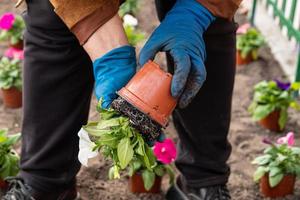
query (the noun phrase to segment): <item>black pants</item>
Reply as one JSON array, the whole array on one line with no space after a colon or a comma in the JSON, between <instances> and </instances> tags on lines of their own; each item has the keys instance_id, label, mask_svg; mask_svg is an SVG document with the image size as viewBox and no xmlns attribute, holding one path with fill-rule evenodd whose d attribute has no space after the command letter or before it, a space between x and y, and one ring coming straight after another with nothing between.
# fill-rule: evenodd
<instances>
[{"instance_id":1,"label":"black pants","mask_svg":"<svg viewBox=\"0 0 300 200\"><path fill-rule=\"evenodd\" d=\"M59 190L56 188L63 188L74 182L76 174L81 167L77 159L78 149L78 140L77 133L82 125L86 123L88 115L91 95L93 86L92 64L89 58L75 38L68 30L63 23L54 13L48 0L27 0L29 10L24 15L27 26L25 37L24 96L24 112L22 134L23 134L22 143L21 168L20 176L24 178L27 183L37 190L48 191ZM229 168L226 164L231 148L227 140L230 119L231 99L234 79L235 41L235 24L222 20L217 20L210 28L205 35L208 58L206 64L208 75L207 80L196 98L188 108L175 111L173 118L180 137L180 151L176 165L191 186L203 186L226 183L229 173ZM158 9L161 16L172 6L173 1L159 1L167 5L158 4Z\"/></svg>"}]
</instances>

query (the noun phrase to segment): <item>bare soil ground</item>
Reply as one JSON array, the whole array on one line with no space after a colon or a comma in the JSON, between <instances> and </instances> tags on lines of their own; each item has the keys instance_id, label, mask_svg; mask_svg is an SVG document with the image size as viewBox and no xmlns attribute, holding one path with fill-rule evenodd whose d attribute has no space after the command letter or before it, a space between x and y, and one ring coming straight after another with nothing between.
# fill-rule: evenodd
<instances>
[{"instance_id":1,"label":"bare soil ground","mask_svg":"<svg viewBox=\"0 0 300 200\"><path fill-rule=\"evenodd\" d=\"M252 175L255 169L250 163L256 156L260 154L265 146L260 142L265 135L274 138L279 137L280 134L273 133L263 129L254 122L252 122L247 110L252 97L252 88L255 83L265 79L284 78L283 74L278 64L272 56L267 46L260 51L260 57L258 61L246 66L237 68L232 113L232 121L229 138L233 148L232 154L229 162L232 172L229 183L229 188L232 194L233 200L266 200L259 193L258 186L252 180ZM100 158L93 161L88 169L83 167L78 175L78 186L83 200L157 200L164 199L163 194L168 187L167 180L164 180L162 195L145 195L147 194L135 195L130 193L127 188L127 177L123 177L121 180L113 181L108 181L107 174L110 162ZM155 12L153 0L141 0L141 11L139 16L140 28L145 31L147 37L158 23ZM4 107L0 97L0 128L9 128L10 132L15 132L20 131L20 127L22 111L21 109L15 110L11 110ZM300 145L300 115L293 111L290 111L290 118L285 132L292 131L296 132L297 144ZM20 12L13 9L12 0L2 0L0 3L0 15L5 11L13 10L15 12ZM300 184L297 183L294 195L280 199L284 200L300 200ZM95 109L96 102L94 98L91 106L90 119L96 119L98 115ZM176 138L176 132L172 123L166 131L169 136ZM245 21L245 17L241 16L236 16L237 21L241 23ZM161 65L165 64L163 56L159 56L157 60ZM0 45L0 53L5 47ZM139 47L143 46L140 43Z\"/></svg>"}]
</instances>

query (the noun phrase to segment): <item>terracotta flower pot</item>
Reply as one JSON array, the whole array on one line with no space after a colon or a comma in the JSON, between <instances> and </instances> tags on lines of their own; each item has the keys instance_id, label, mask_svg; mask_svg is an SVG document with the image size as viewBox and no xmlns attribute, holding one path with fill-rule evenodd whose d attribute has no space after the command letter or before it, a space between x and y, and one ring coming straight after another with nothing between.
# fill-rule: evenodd
<instances>
[{"instance_id":1,"label":"terracotta flower pot","mask_svg":"<svg viewBox=\"0 0 300 200\"><path fill-rule=\"evenodd\" d=\"M288 195L293 194L294 190L295 180L296 180L295 176L291 175L286 175L282 180L276 187L272 188L270 186L268 178L268 175L264 175L260 181L260 187L262 194L266 197L274 198L287 196Z\"/></svg>"},{"instance_id":2,"label":"terracotta flower pot","mask_svg":"<svg viewBox=\"0 0 300 200\"><path fill-rule=\"evenodd\" d=\"M22 50L24 46L24 42L25 41L21 40L16 44L10 44L9 46L14 48L17 49L21 49Z\"/></svg>"},{"instance_id":3,"label":"terracotta flower pot","mask_svg":"<svg viewBox=\"0 0 300 200\"><path fill-rule=\"evenodd\" d=\"M129 179L129 188L132 193L160 193L161 189L161 184L162 178L157 176L156 177L155 182L151 189L148 191L145 189L144 184L142 177L140 173L136 173L131 177Z\"/></svg>"},{"instance_id":4,"label":"terracotta flower pot","mask_svg":"<svg viewBox=\"0 0 300 200\"><path fill-rule=\"evenodd\" d=\"M268 115L268 116L263 119L259 121L260 125L267 129L268 129L275 132L281 132L282 130L279 125L278 121L280 117L280 111L273 111L273 112Z\"/></svg>"},{"instance_id":5,"label":"terracotta flower pot","mask_svg":"<svg viewBox=\"0 0 300 200\"><path fill-rule=\"evenodd\" d=\"M237 65L245 65L251 63L253 60L252 56L250 55L252 54L248 54L246 58L244 58L241 56L241 52L238 50L236 54L236 61Z\"/></svg>"},{"instance_id":6,"label":"terracotta flower pot","mask_svg":"<svg viewBox=\"0 0 300 200\"><path fill-rule=\"evenodd\" d=\"M0 180L0 190L5 191L6 190L8 186L7 182L1 179Z\"/></svg>"},{"instance_id":7,"label":"terracotta flower pot","mask_svg":"<svg viewBox=\"0 0 300 200\"><path fill-rule=\"evenodd\" d=\"M118 92L119 95L136 108L147 115L152 119L164 127L168 124L168 120L170 115L176 106L177 102L171 95L171 85L172 75L162 70L156 63L150 61L143 66L143 67L130 81L127 85Z\"/></svg>"},{"instance_id":8,"label":"terracotta flower pot","mask_svg":"<svg viewBox=\"0 0 300 200\"><path fill-rule=\"evenodd\" d=\"M3 101L5 106L11 108L20 108L22 105L22 92L16 88L12 87L14 88L6 89L2 89L2 93Z\"/></svg>"}]
</instances>

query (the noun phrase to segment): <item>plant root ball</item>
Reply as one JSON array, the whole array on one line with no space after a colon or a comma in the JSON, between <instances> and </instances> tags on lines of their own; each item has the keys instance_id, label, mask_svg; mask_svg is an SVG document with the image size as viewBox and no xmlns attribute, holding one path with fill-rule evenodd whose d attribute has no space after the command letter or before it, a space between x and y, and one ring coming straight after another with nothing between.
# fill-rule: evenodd
<instances>
[{"instance_id":1,"label":"plant root ball","mask_svg":"<svg viewBox=\"0 0 300 200\"><path fill-rule=\"evenodd\" d=\"M113 101L111 105L113 109L117 110L119 112L123 115L127 116L130 120L134 128L136 128L142 135L146 141L152 142L156 141L156 140L162 132L162 126L153 120L148 116L139 110L124 99L122 97L118 97L117 99Z\"/></svg>"}]
</instances>

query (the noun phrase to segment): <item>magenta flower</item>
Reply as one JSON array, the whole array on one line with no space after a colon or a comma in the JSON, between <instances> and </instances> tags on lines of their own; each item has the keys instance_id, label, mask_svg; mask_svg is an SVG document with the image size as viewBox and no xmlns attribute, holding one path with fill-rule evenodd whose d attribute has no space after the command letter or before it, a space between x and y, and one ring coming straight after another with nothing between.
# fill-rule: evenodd
<instances>
[{"instance_id":1,"label":"magenta flower","mask_svg":"<svg viewBox=\"0 0 300 200\"><path fill-rule=\"evenodd\" d=\"M155 143L153 151L155 156L156 156L157 160L163 163L164 164L170 164L170 163L175 161L177 153L177 151L174 142L170 139L166 139L162 142L157 142Z\"/></svg>"},{"instance_id":2,"label":"magenta flower","mask_svg":"<svg viewBox=\"0 0 300 200\"><path fill-rule=\"evenodd\" d=\"M294 133L293 132L289 132L285 137L282 137L277 140L277 144L286 144L291 147L292 146L296 143L295 142Z\"/></svg>"},{"instance_id":3,"label":"magenta flower","mask_svg":"<svg viewBox=\"0 0 300 200\"><path fill-rule=\"evenodd\" d=\"M282 82L276 79L275 81L277 85L277 87L281 89L281 90L285 90L284 91L289 89L291 85L291 83L289 82L284 83L286 82Z\"/></svg>"},{"instance_id":4,"label":"magenta flower","mask_svg":"<svg viewBox=\"0 0 300 200\"><path fill-rule=\"evenodd\" d=\"M238 28L236 33L239 34L246 34L249 28L251 28L251 25L248 23L247 23L243 25Z\"/></svg>"},{"instance_id":5,"label":"magenta flower","mask_svg":"<svg viewBox=\"0 0 300 200\"><path fill-rule=\"evenodd\" d=\"M15 17L13 13L5 13L5 15L4 13L0 19L0 29L5 30L10 30L12 27L14 23L15 19Z\"/></svg>"},{"instance_id":6,"label":"magenta flower","mask_svg":"<svg viewBox=\"0 0 300 200\"><path fill-rule=\"evenodd\" d=\"M11 47L12 48L7 49L4 54L7 57L12 59L16 59L23 60L24 58L24 51L22 50Z\"/></svg>"}]
</instances>

